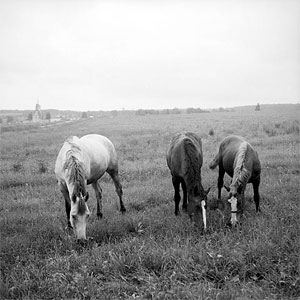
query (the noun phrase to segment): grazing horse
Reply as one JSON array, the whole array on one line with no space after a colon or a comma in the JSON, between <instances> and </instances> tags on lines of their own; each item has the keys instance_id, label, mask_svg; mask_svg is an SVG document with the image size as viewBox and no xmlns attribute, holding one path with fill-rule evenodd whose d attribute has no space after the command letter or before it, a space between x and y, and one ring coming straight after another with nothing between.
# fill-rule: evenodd
<instances>
[{"instance_id":1,"label":"grazing horse","mask_svg":"<svg viewBox=\"0 0 300 300\"><path fill-rule=\"evenodd\" d=\"M237 221L236 213L238 212L237 207L238 202L241 206L241 215L244 210L244 194L247 183L252 183L254 192L254 199L256 207L256 211L260 211L259 202L260 202L259 189L261 169L260 161L257 153L250 144L241 137L232 135L225 138L220 144L218 153L209 165L212 170L217 166L219 166L218 188L218 200L221 201L221 190L223 186L223 179L225 172L233 179L229 187L224 186L229 193L229 197L228 201L231 205L231 224L235 225Z\"/></svg>"},{"instance_id":2,"label":"grazing horse","mask_svg":"<svg viewBox=\"0 0 300 300\"><path fill-rule=\"evenodd\" d=\"M111 177L115 185L116 191L119 197L120 203L120 212L126 212L122 199L123 193L118 174L118 163L116 151L111 141L107 138L103 136L95 134L90 134L79 138L75 136L69 137L64 143L58 155L55 166L55 172L58 183L65 200L65 206L68 222L68 227L73 228L74 233L77 240L86 240L86 223L90 212L86 202L89 198L89 194L86 190L86 185L91 184L95 192L97 203L97 214L98 218L102 218L102 190L100 186L99 179L107 172Z\"/></svg>"},{"instance_id":3,"label":"grazing horse","mask_svg":"<svg viewBox=\"0 0 300 300\"><path fill-rule=\"evenodd\" d=\"M204 227L206 231L206 205L207 195L210 189L210 187L206 192L204 189L201 182L201 168L203 163L202 144L200 137L193 133L189 132L186 133L180 133L174 136L169 146L167 153L167 164L170 170L172 177L172 181L175 192L174 198L175 206L175 215L179 215L180 189L180 183L183 191L183 200L182 209L188 212L192 220L199 220L201 214Z\"/></svg>"}]
</instances>

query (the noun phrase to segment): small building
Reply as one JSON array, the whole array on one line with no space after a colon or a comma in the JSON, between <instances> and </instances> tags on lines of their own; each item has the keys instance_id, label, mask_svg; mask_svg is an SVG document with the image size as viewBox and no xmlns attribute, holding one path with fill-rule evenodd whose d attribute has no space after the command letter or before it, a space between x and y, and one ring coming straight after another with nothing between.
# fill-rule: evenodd
<instances>
[{"instance_id":1,"label":"small building","mask_svg":"<svg viewBox=\"0 0 300 300\"><path fill-rule=\"evenodd\" d=\"M41 106L38 101L35 107L35 109L32 115L32 122L41 122L43 119L43 114L41 108Z\"/></svg>"}]
</instances>

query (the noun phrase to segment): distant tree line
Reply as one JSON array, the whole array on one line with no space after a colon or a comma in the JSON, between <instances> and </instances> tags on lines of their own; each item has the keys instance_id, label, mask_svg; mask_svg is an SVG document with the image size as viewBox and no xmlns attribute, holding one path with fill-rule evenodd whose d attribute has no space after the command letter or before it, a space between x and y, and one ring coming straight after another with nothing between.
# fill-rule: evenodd
<instances>
[{"instance_id":1,"label":"distant tree line","mask_svg":"<svg viewBox=\"0 0 300 300\"><path fill-rule=\"evenodd\" d=\"M186 111L186 113L190 114L191 113L204 113L209 112L200 108L187 108Z\"/></svg>"},{"instance_id":2,"label":"distant tree line","mask_svg":"<svg viewBox=\"0 0 300 300\"><path fill-rule=\"evenodd\" d=\"M81 118L87 118L88 117L87 112L82 112Z\"/></svg>"},{"instance_id":3,"label":"distant tree line","mask_svg":"<svg viewBox=\"0 0 300 300\"><path fill-rule=\"evenodd\" d=\"M164 109L160 110L150 109L139 109L134 113L137 115L143 116L146 115L150 115L167 114L180 114L184 112L189 113L187 114L194 113L205 113L209 112L200 108L187 108L186 110L184 109L172 108L174 109Z\"/></svg>"},{"instance_id":4,"label":"distant tree line","mask_svg":"<svg viewBox=\"0 0 300 300\"><path fill-rule=\"evenodd\" d=\"M161 110L161 114L181 114L181 110L177 108L172 108L174 109L165 109Z\"/></svg>"},{"instance_id":5,"label":"distant tree line","mask_svg":"<svg viewBox=\"0 0 300 300\"><path fill-rule=\"evenodd\" d=\"M150 109L139 109L134 113L137 115L143 116L146 115L150 115L167 114L180 114L181 112L181 110L177 108L172 108L174 109L164 109L160 110Z\"/></svg>"},{"instance_id":6,"label":"distant tree line","mask_svg":"<svg viewBox=\"0 0 300 300\"><path fill-rule=\"evenodd\" d=\"M135 114L140 116L149 115L155 115L159 114L159 110L149 109L138 109L135 113Z\"/></svg>"},{"instance_id":7,"label":"distant tree line","mask_svg":"<svg viewBox=\"0 0 300 300\"><path fill-rule=\"evenodd\" d=\"M235 110L232 108L227 108L219 107L218 109L214 109L211 111L216 112L232 112Z\"/></svg>"}]
</instances>

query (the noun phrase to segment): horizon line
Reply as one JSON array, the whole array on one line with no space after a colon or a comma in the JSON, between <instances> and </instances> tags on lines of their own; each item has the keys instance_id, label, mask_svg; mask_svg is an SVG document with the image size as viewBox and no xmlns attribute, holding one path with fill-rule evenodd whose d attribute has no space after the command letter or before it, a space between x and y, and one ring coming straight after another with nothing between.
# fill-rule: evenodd
<instances>
[{"instance_id":1,"label":"horizon line","mask_svg":"<svg viewBox=\"0 0 300 300\"><path fill-rule=\"evenodd\" d=\"M223 106L207 108L202 108L199 106L197 107L191 106L183 108L176 107L170 108L142 108L128 109L124 108L104 110L103 109L93 110L77 110L67 109L47 108L43 108L41 109L45 111L50 110L64 111L81 112L102 112L121 111L119 112L126 111L134 111L143 110L156 111L171 110L175 109L182 110L186 110L191 108L196 109L200 109L204 111L215 110L222 108L223 109L231 109L238 108L256 106L258 103L260 106L275 105L299 105L300 103L300 102L280 103L261 103L257 102L256 104L251 104L235 106ZM2 111L34 111L34 107L33 109L0 109L0 113Z\"/></svg>"}]
</instances>

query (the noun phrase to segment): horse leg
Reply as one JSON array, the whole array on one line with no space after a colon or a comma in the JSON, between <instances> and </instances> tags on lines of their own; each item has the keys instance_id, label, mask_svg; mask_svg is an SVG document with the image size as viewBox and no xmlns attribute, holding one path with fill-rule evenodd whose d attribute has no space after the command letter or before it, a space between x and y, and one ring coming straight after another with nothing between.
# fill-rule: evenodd
<instances>
[{"instance_id":1,"label":"horse leg","mask_svg":"<svg viewBox=\"0 0 300 300\"><path fill-rule=\"evenodd\" d=\"M111 177L114 183L117 195L118 195L120 204L120 211L123 213L127 212L126 211L126 209L122 200L123 192L118 173L118 170L107 170L107 172Z\"/></svg>"},{"instance_id":2,"label":"horse leg","mask_svg":"<svg viewBox=\"0 0 300 300\"><path fill-rule=\"evenodd\" d=\"M65 207L67 218L67 228L72 228L70 221L70 215L71 205L70 201L71 201L70 199L68 190L66 186L62 186L61 184L60 188L65 200Z\"/></svg>"},{"instance_id":3,"label":"horse leg","mask_svg":"<svg viewBox=\"0 0 300 300\"><path fill-rule=\"evenodd\" d=\"M180 194L180 190L179 192L180 186L180 179L176 177L173 176L172 179L172 181L175 193L174 194L175 210L175 215L177 216L179 213L179 207L180 197L181 199Z\"/></svg>"},{"instance_id":4,"label":"horse leg","mask_svg":"<svg viewBox=\"0 0 300 300\"><path fill-rule=\"evenodd\" d=\"M225 172L225 169L224 171L223 166L219 165L219 169L218 184L218 200L221 200L221 190L223 186L224 182L223 180Z\"/></svg>"},{"instance_id":5,"label":"horse leg","mask_svg":"<svg viewBox=\"0 0 300 300\"><path fill-rule=\"evenodd\" d=\"M183 192L183 200L182 209L183 211L187 211L187 189L186 185L184 181L183 182L182 180L181 185Z\"/></svg>"},{"instance_id":6,"label":"horse leg","mask_svg":"<svg viewBox=\"0 0 300 300\"><path fill-rule=\"evenodd\" d=\"M96 181L92 183L92 186L95 192L95 194L97 201L97 217L98 219L102 218L103 214L102 213L102 190L100 186L100 182L98 181Z\"/></svg>"},{"instance_id":7,"label":"horse leg","mask_svg":"<svg viewBox=\"0 0 300 300\"><path fill-rule=\"evenodd\" d=\"M241 215L242 217L244 212L245 206L245 189L243 189L241 193Z\"/></svg>"},{"instance_id":8,"label":"horse leg","mask_svg":"<svg viewBox=\"0 0 300 300\"><path fill-rule=\"evenodd\" d=\"M252 184L253 186L254 196L254 200L256 207L256 212L260 212L260 199L259 190L260 178L258 178L255 182L254 180Z\"/></svg>"}]
</instances>

